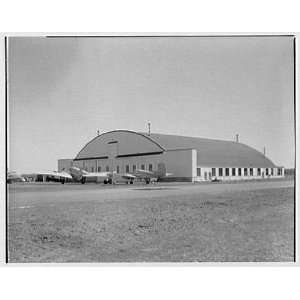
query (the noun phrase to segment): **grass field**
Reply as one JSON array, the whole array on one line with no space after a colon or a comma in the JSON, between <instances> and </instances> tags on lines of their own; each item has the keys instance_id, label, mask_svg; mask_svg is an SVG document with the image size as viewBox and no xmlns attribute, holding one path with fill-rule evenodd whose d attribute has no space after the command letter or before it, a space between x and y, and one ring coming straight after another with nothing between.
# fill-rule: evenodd
<instances>
[{"instance_id":1,"label":"grass field","mask_svg":"<svg viewBox=\"0 0 300 300\"><path fill-rule=\"evenodd\" d=\"M171 184L148 186L139 186L105 187L97 185L11 185L9 189L9 262L221 262L294 261L294 197L293 182L277 182L248 183L211 185Z\"/></svg>"}]
</instances>

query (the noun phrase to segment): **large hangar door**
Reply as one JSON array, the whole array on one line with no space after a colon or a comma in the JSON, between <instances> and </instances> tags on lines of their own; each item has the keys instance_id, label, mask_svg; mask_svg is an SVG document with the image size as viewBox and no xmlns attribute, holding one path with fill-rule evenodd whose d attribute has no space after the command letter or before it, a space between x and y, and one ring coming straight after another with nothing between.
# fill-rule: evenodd
<instances>
[{"instance_id":1,"label":"large hangar door","mask_svg":"<svg viewBox=\"0 0 300 300\"><path fill-rule=\"evenodd\" d=\"M110 171L116 171L115 169L116 167L114 163L115 160L119 153L119 146L118 141L113 140L113 141L108 142L107 147L107 151L109 162L110 167Z\"/></svg>"}]
</instances>

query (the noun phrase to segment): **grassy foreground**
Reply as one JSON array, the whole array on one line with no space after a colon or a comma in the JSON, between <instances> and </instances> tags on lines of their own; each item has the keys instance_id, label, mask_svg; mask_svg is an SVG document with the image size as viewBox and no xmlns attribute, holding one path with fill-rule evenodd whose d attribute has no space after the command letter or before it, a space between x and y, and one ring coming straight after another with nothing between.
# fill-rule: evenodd
<instances>
[{"instance_id":1,"label":"grassy foreground","mask_svg":"<svg viewBox=\"0 0 300 300\"><path fill-rule=\"evenodd\" d=\"M214 195L202 193L183 196L152 197L150 192L146 197L140 198L99 202L86 199L76 202L61 201L58 205L33 206L21 209L9 208L9 262L16 262L200 262L293 261L294 249L294 223L293 188L284 188L218 193Z\"/></svg>"}]
</instances>

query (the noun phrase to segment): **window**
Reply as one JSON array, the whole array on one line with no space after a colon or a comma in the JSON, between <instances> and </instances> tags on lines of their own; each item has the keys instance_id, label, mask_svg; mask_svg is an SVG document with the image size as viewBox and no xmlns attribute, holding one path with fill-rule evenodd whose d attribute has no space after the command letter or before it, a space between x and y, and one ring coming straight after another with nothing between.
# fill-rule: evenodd
<instances>
[{"instance_id":1,"label":"window","mask_svg":"<svg viewBox=\"0 0 300 300\"><path fill-rule=\"evenodd\" d=\"M229 176L229 168L225 168L225 176Z\"/></svg>"},{"instance_id":2,"label":"window","mask_svg":"<svg viewBox=\"0 0 300 300\"><path fill-rule=\"evenodd\" d=\"M219 168L219 176L223 176L223 169L221 168Z\"/></svg>"},{"instance_id":3,"label":"window","mask_svg":"<svg viewBox=\"0 0 300 300\"><path fill-rule=\"evenodd\" d=\"M91 172L94 172L94 167L91 167Z\"/></svg>"},{"instance_id":4,"label":"window","mask_svg":"<svg viewBox=\"0 0 300 300\"><path fill-rule=\"evenodd\" d=\"M236 169L234 168L232 168L232 176L236 176Z\"/></svg>"},{"instance_id":5,"label":"window","mask_svg":"<svg viewBox=\"0 0 300 300\"><path fill-rule=\"evenodd\" d=\"M136 172L136 165L133 165L133 172Z\"/></svg>"},{"instance_id":6,"label":"window","mask_svg":"<svg viewBox=\"0 0 300 300\"><path fill-rule=\"evenodd\" d=\"M258 168L257 171L257 175L260 176L261 176L261 168Z\"/></svg>"},{"instance_id":7,"label":"window","mask_svg":"<svg viewBox=\"0 0 300 300\"><path fill-rule=\"evenodd\" d=\"M119 173L120 172L119 167L119 165L117 165L117 173Z\"/></svg>"},{"instance_id":8,"label":"window","mask_svg":"<svg viewBox=\"0 0 300 300\"><path fill-rule=\"evenodd\" d=\"M109 166L106 166L106 172L109 172Z\"/></svg>"},{"instance_id":9,"label":"window","mask_svg":"<svg viewBox=\"0 0 300 300\"><path fill-rule=\"evenodd\" d=\"M101 172L101 166L98 166L98 172Z\"/></svg>"},{"instance_id":10,"label":"window","mask_svg":"<svg viewBox=\"0 0 300 300\"><path fill-rule=\"evenodd\" d=\"M242 176L242 169L240 168L238 168L238 176Z\"/></svg>"},{"instance_id":11,"label":"window","mask_svg":"<svg viewBox=\"0 0 300 300\"><path fill-rule=\"evenodd\" d=\"M142 171L143 170L145 170L145 165L143 163L141 166Z\"/></svg>"},{"instance_id":12,"label":"window","mask_svg":"<svg viewBox=\"0 0 300 300\"><path fill-rule=\"evenodd\" d=\"M248 176L248 172L247 168L244 168L244 176Z\"/></svg>"},{"instance_id":13,"label":"window","mask_svg":"<svg viewBox=\"0 0 300 300\"><path fill-rule=\"evenodd\" d=\"M197 176L200 177L201 175L201 168L197 168Z\"/></svg>"},{"instance_id":14,"label":"window","mask_svg":"<svg viewBox=\"0 0 300 300\"><path fill-rule=\"evenodd\" d=\"M212 176L216 176L216 168L212 168Z\"/></svg>"},{"instance_id":15,"label":"window","mask_svg":"<svg viewBox=\"0 0 300 300\"><path fill-rule=\"evenodd\" d=\"M272 167L271 169L271 176L275 175L274 174L274 171Z\"/></svg>"},{"instance_id":16,"label":"window","mask_svg":"<svg viewBox=\"0 0 300 300\"><path fill-rule=\"evenodd\" d=\"M129 165L126 165L126 171L124 172L129 173Z\"/></svg>"},{"instance_id":17,"label":"window","mask_svg":"<svg viewBox=\"0 0 300 300\"><path fill-rule=\"evenodd\" d=\"M266 173L267 177L269 174L269 170L270 169L266 168Z\"/></svg>"},{"instance_id":18,"label":"window","mask_svg":"<svg viewBox=\"0 0 300 300\"><path fill-rule=\"evenodd\" d=\"M253 176L253 168L250 168L250 176Z\"/></svg>"},{"instance_id":19,"label":"window","mask_svg":"<svg viewBox=\"0 0 300 300\"><path fill-rule=\"evenodd\" d=\"M282 169L280 168L278 168L277 172L278 176L281 176L282 174Z\"/></svg>"},{"instance_id":20,"label":"window","mask_svg":"<svg viewBox=\"0 0 300 300\"><path fill-rule=\"evenodd\" d=\"M153 168L152 164L149 164L149 171L152 171L153 169Z\"/></svg>"}]
</instances>

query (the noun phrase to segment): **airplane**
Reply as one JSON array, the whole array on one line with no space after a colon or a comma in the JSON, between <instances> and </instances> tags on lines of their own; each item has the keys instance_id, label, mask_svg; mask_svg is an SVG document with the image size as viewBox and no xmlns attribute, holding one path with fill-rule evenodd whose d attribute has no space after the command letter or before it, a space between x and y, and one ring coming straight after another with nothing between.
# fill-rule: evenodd
<instances>
[{"instance_id":1,"label":"airplane","mask_svg":"<svg viewBox=\"0 0 300 300\"><path fill-rule=\"evenodd\" d=\"M69 170L70 174L72 178L75 182L80 182L83 184L87 182L99 182L108 183L109 176L108 172L88 172L78 167L72 166Z\"/></svg>"},{"instance_id":2,"label":"airplane","mask_svg":"<svg viewBox=\"0 0 300 300\"><path fill-rule=\"evenodd\" d=\"M17 182L26 182L26 179L22 176L13 171L11 172L7 172L7 183L9 184Z\"/></svg>"},{"instance_id":3,"label":"airplane","mask_svg":"<svg viewBox=\"0 0 300 300\"><path fill-rule=\"evenodd\" d=\"M44 179L48 182L60 182L63 184L68 181L72 181L73 180L71 175L65 171L64 170L60 172L56 171L37 172L32 174L26 174L22 175L26 178L29 178L34 181L44 181Z\"/></svg>"},{"instance_id":4,"label":"airplane","mask_svg":"<svg viewBox=\"0 0 300 300\"><path fill-rule=\"evenodd\" d=\"M120 174L114 171L115 172L88 172L80 168L72 166L69 170L72 177L75 182L80 182L83 184L87 182L102 182L105 184L110 184L118 182L124 182L132 184L136 176L133 175L128 173Z\"/></svg>"},{"instance_id":5,"label":"airplane","mask_svg":"<svg viewBox=\"0 0 300 300\"><path fill-rule=\"evenodd\" d=\"M118 173L115 171L114 171L109 174L110 178L110 182L108 183L114 183L119 182L117 183L124 182L128 184L133 184L133 182L136 178L136 176L132 174L128 173Z\"/></svg>"},{"instance_id":6,"label":"airplane","mask_svg":"<svg viewBox=\"0 0 300 300\"><path fill-rule=\"evenodd\" d=\"M158 163L158 167L157 170L153 171L151 171L139 169L134 173L135 176L140 179L145 180L146 184L150 184L149 183L154 181L158 182L159 181L163 178L173 175L172 173L167 173L166 171L166 167L164 163Z\"/></svg>"}]
</instances>

